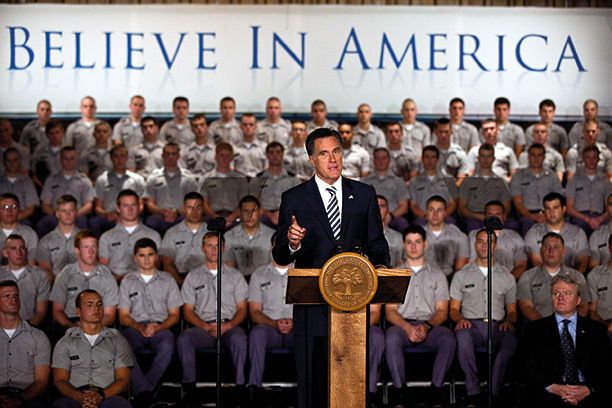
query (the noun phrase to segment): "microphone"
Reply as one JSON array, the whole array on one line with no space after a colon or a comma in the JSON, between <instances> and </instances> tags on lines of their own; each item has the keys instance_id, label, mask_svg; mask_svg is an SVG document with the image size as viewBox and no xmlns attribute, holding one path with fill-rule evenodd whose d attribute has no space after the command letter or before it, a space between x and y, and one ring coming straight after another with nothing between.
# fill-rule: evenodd
<instances>
[{"instance_id":1,"label":"microphone","mask_svg":"<svg viewBox=\"0 0 612 408\"><path fill-rule=\"evenodd\" d=\"M485 218L484 223L485 228L487 232L492 232L496 230L502 230L504 227L499 217L494 216L490 216Z\"/></svg>"}]
</instances>

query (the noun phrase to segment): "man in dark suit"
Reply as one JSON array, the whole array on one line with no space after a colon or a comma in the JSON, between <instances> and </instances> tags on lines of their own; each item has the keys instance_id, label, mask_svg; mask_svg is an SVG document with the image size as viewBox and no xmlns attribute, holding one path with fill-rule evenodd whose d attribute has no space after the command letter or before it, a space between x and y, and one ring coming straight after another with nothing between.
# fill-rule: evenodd
<instances>
[{"instance_id":1,"label":"man in dark suit","mask_svg":"<svg viewBox=\"0 0 612 408\"><path fill-rule=\"evenodd\" d=\"M285 192L282 196L276 245L272 251L276 264L287 265L295 261L295 268L322 268L327 260L337 253L349 251L363 252L374 266L389 265L390 260L388 246L385 240L375 191L372 187L359 182L341 177L342 169L342 141L337 131L326 128L319 128L309 134L306 143L309 160L315 170L315 175L309 180ZM328 305L296 305L294 309L294 326L296 363L298 378L298 408L312 407L319 408L327 406L327 363Z\"/></svg>"},{"instance_id":2,"label":"man in dark suit","mask_svg":"<svg viewBox=\"0 0 612 408\"><path fill-rule=\"evenodd\" d=\"M607 339L605 326L600 323L583 318L577 314L577 307L581 300L578 282L574 276L558 274L552 281L552 300L554 313L542 319L528 323L525 328L520 355L523 359L524 377L530 394L528 400L529 406L538 407L601 407L609 405L610 386L612 385L610 347Z\"/></svg>"}]
</instances>

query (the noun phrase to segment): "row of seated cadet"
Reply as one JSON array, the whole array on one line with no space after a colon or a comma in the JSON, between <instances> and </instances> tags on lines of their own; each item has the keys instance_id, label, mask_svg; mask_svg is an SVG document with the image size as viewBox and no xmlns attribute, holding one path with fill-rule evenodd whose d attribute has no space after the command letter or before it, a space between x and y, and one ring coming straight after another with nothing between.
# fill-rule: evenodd
<instances>
[{"instance_id":1,"label":"row of seated cadet","mask_svg":"<svg viewBox=\"0 0 612 408\"><path fill-rule=\"evenodd\" d=\"M47 292L32 293L34 283L47 280L43 271L27 265L25 241L16 234L8 238L3 251L10 261L0 284L0 322L7 335L0 338L11 357L13 336L21 335L19 347L28 347L26 363L9 358L0 372L6 373L10 396L31 396L18 390L26 378L34 379L35 372L25 376L22 365L35 366L49 364L50 346L45 336L24 322L36 323L31 312L51 301L55 324L53 341L59 338L58 331L65 335L56 343L51 366L54 372L54 383L62 396L53 406L67 406L70 399L87 398L86 390L95 390L90 398L107 398L119 407L124 403L119 395L131 383L135 406L148 406L173 357L175 345L182 371L181 380L187 403L200 403L196 391L196 350L213 347L216 334L216 285L218 236L210 231L202 236L203 265L190 271L180 287L170 274L158 270L157 244L151 238L139 238L133 246L135 267L125 275L118 286L110 270L97 262L97 238L91 231L83 230L75 236L76 262L65 267L56 278L50 293L48 284L39 289ZM427 233L421 226L411 226L403 233L404 261L398 267L412 268L413 274L404 303L400 305L371 305L369 340L369 392L375 393L378 387L380 366L384 356L393 384L391 392L395 398L403 398L406 379L404 347L423 347L436 352L431 379L433 396L441 399L450 367L456 359L464 374L468 398L478 399L480 389L475 350L486 343L486 293L487 233L480 229L475 236L476 259L448 278L436 264L426 259ZM597 268L585 278L577 270L563 266L564 239L552 231L544 236L541 246L542 266L530 269L516 282L509 270L495 262L493 268L494 279L493 308L495 357L493 383L494 397L502 397L507 368L518 347L519 316L528 321L537 321L557 310L555 285L560 281L574 286L578 297L577 312L598 322L599 334L608 333L599 349L602 365L588 379L595 390L610 380L608 367L612 343L612 298L605 293L612 282L612 270L609 265ZM287 280L287 268L272 262L255 270L248 280L236 269L226 264L223 271L222 322L222 344L228 349L233 368L234 380L240 391L247 385L251 395L261 393L267 348L292 348L292 307L284 302ZM154 355L150 368L144 372L130 350L150 348ZM104 327L114 325L117 309L123 336ZM247 336L244 323L248 313L253 326ZM190 325L177 330L182 308L182 318ZM492 250L496 250L498 239L493 235ZM125 367L133 367L126 378ZM247 357L249 370L246 377Z\"/></svg>"}]
</instances>

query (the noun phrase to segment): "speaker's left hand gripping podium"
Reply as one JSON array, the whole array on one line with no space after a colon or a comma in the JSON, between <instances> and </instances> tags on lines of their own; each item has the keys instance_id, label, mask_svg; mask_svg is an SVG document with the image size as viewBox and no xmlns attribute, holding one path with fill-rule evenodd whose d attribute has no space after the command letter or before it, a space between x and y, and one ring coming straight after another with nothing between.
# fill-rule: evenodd
<instances>
[{"instance_id":1,"label":"speaker's left hand gripping podium","mask_svg":"<svg viewBox=\"0 0 612 408\"><path fill-rule=\"evenodd\" d=\"M366 375L368 322L366 308L369 303L403 303L412 271L405 269L377 269L364 257L355 253L341 253L329 259L322 269L289 269L286 302L290 304L320 304L327 303L329 307L329 385L328 395L329 408L366 408Z\"/></svg>"}]
</instances>

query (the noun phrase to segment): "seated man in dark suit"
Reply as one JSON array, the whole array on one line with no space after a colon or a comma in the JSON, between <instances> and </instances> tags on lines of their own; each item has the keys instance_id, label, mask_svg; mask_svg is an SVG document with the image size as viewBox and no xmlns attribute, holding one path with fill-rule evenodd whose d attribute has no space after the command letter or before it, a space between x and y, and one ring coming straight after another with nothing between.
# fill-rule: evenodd
<instances>
[{"instance_id":1,"label":"seated man in dark suit","mask_svg":"<svg viewBox=\"0 0 612 408\"><path fill-rule=\"evenodd\" d=\"M577 307L581 301L578 280L570 275L559 274L552 281L552 300L554 313L544 318L527 324L520 348L524 372L522 377L526 380L530 394L527 400L532 407L598 407L609 406L606 402L610 393L606 388L612 384L611 357L605 326L600 323L583 318L577 314Z\"/></svg>"}]
</instances>

